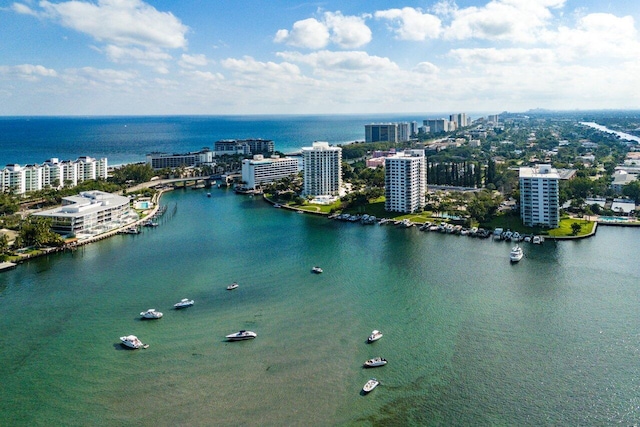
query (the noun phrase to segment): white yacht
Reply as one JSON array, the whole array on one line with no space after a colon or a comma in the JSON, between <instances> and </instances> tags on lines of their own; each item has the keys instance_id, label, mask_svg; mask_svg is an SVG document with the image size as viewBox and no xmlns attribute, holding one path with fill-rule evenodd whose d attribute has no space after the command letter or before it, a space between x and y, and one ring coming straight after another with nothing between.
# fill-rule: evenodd
<instances>
[{"instance_id":1,"label":"white yacht","mask_svg":"<svg viewBox=\"0 0 640 427\"><path fill-rule=\"evenodd\" d=\"M228 290L232 290L238 288L239 285L235 282L231 283L233 284L228 285L226 289Z\"/></svg>"},{"instance_id":2,"label":"white yacht","mask_svg":"<svg viewBox=\"0 0 640 427\"><path fill-rule=\"evenodd\" d=\"M237 341L244 340L253 339L257 337L257 334L254 332L245 330L241 330L238 332L233 334L227 335L226 334L226 338L230 341Z\"/></svg>"},{"instance_id":3,"label":"white yacht","mask_svg":"<svg viewBox=\"0 0 640 427\"><path fill-rule=\"evenodd\" d=\"M376 341L380 339L383 335L380 331L377 330L373 330L369 337L367 341L370 343Z\"/></svg>"},{"instance_id":4,"label":"white yacht","mask_svg":"<svg viewBox=\"0 0 640 427\"><path fill-rule=\"evenodd\" d=\"M175 309L180 309L192 306L194 304L194 300L190 300L186 298L183 298L181 301L173 305Z\"/></svg>"},{"instance_id":5,"label":"white yacht","mask_svg":"<svg viewBox=\"0 0 640 427\"><path fill-rule=\"evenodd\" d=\"M323 269L322 268L318 266L314 266L312 269L312 272L318 274L322 273L323 271Z\"/></svg>"},{"instance_id":6,"label":"white yacht","mask_svg":"<svg viewBox=\"0 0 640 427\"><path fill-rule=\"evenodd\" d=\"M379 357L375 357L364 362L364 366L368 368L383 366L387 364L387 360L385 358Z\"/></svg>"},{"instance_id":7,"label":"white yacht","mask_svg":"<svg viewBox=\"0 0 640 427\"><path fill-rule=\"evenodd\" d=\"M366 382L362 389L364 393L368 393L373 390L373 389L379 385L379 381L377 379L373 378L372 378Z\"/></svg>"},{"instance_id":8,"label":"white yacht","mask_svg":"<svg viewBox=\"0 0 640 427\"><path fill-rule=\"evenodd\" d=\"M516 262L520 261L523 257L524 256L522 248L518 245L517 244L511 249L510 254L510 261L512 262Z\"/></svg>"},{"instance_id":9,"label":"white yacht","mask_svg":"<svg viewBox=\"0 0 640 427\"><path fill-rule=\"evenodd\" d=\"M157 319L162 318L163 314L162 312L157 311L154 309L147 309L149 310L140 313L140 316L144 319Z\"/></svg>"},{"instance_id":10,"label":"white yacht","mask_svg":"<svg viewBox=\"0 0 640 427\"><path fill-rule=\"evenodd\" d=\"M149 344L144 344L134 335L130 335L126 336L120 337L121 343L122 345L132 349L147 348Z\"/></svg>"}]
</instances>

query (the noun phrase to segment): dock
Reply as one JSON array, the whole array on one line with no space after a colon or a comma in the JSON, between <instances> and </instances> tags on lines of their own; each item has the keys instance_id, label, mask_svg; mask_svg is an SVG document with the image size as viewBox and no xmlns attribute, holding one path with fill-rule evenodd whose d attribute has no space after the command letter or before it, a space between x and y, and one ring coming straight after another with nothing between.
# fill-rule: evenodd
<instances>
[{"instance_id":1,"label":"dock","mask_svg":"<svg viewBox=\"0 0 640 427\"><path fill-rule=\"evenodd\" d=\"M0 265L0 272L12 269L16 267L17 265L17 264L10 262L1 262Z\"/></svg>"}]
</instances>

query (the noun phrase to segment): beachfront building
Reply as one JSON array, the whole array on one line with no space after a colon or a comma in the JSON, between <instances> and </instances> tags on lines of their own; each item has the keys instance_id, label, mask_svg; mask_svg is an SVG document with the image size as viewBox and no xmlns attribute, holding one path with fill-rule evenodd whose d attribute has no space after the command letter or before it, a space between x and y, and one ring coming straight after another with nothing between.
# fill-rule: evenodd
<instances>
[{"instance_id":1,"label":"beachfront building","mask_svg":"<svg viewBox=\"0 0 640 427\"><path fill-rule=\"evenodd\" d=\"M328 142L313 142L312 147L302 147L303 166L304 194L308 196L339 196L340 190L342 186L342 173L341 169L342 155L342 148L330 146Z\"/></svg>"},{"instance_id":2,"label":"beachfront building","mask_svg":"<svg viewBox=\"0 0 640 427\"><path fill-rule=\"evenodd\" d=\"M155 170L167 168L192 167L204 165L212 165L214 153L208 149L204 149L197 152L191 152L182 154L150 153L146 155L146 163L150 165Z\"/></svg>"},{"instance_id":3,"label":"beachfront building","mask_svg":"<svg viewBox=\"0 0 640 427\"><path fill-rule=\"evenodd\" d=\"M269 154L275 152L275 146L273 140L257 138L250 139L237 140L235 139L221 140L214 142L214 148L215 156L228 155L240 155L245 156L253 154Z\"/></svg>"},{"instance_id":4,"label":"beachfront building","mask_svg":"<svg viewBox=\"0 0 640 427\"><path fill-rule=\"evenodd\" d=\"M548 164L542 164L532 167L521 167L519 170L520 202L521 218L525 226L544 226L550 228L557 228L559 225L559 184L560 176L557 171Z\"/></svg>"},{"instance_id":5,"label":"beachfront building","mask_svg":"<svg viewBox=\"0 0 640 427\"><path fill-rule=\"evenodd\" d=\"M369 124L365 125L365 142L392 142L396 143L399 141L398 132L398 123L383 123L381 124Z\"/></svg>"},{"instance_id":6,"label":"beachfront building","mask_svg":"<svg viewBox=\"0 0 640 427\"><path fill-rule=\"evenodd\" d=\"M433 134L435 133L448 132L452 131L456 129L455 124L447 119L442 118L440 119L429 119L423 120L423 125L429 129L429 133Z\"/></svg>"},{"instance_id":7,"label":"beachfront building","mask_svg":"<svg viewBox=\"0 0 640 427\"><path fill-rule=\"evenodd\" d=\"M74 161L65 161L61 162L55 158L50 159L39 165L35 164L27 165L23 167L17 164L10 164L0 171L0 191L5 192L12 192L16 194L23 194L48 188L57 189L61 188L65 185L70 186L75 186L80 182L88 180L107 179L107 158L97 159L84 156Z\"/></svg>"},{"instance_id":8,"label":"beachfront building","mask_svg":"<svg viewBox=\"0 0 640 427\"><path fill-rule=\"evenodd\" d=\"M424 150L408 150L386 158L385 163L385 210L394 212L413 213L425 207L425 195L427 190L426 177L426 160Z\"/></svg>"},{"instance_id":9,"label":"beachfront building","mask_svg":"<svg viewBox=\"0 0 640 427\"><path fill-rule=\"evenodd\" d=\"M272 182L285 177L295 176L298 172L298 158L273 156L265 159L263 155L254 155L252 159L244 159L242 162L242 180L246 189L254 189L259 185Z\"/></svg>"},{"instance_id":10,"label":"beachfront building","mask_svg":"<svg viewBox=\"0 0 640 427\"><path fill-rule=\"evenodd\" d=\"M83 192L78 195L63 198L62 206L32 214L36 216L50 218L52 222L51 230L62 235L74 235L79 238L94 236L128 224L138 218L137 214L130 209L129 198L96 190Z\"/></svg>"}]
</instances>

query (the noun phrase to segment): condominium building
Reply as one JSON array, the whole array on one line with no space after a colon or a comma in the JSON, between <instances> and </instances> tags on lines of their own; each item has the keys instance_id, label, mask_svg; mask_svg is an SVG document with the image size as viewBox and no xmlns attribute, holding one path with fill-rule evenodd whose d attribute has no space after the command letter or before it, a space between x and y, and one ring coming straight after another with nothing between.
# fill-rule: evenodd
<instances>
[{"instance_id":1,"label":"condominium building","mask_svg":"<svg viewBox=\"0 0 640 427\"><path fill-rule=\"evenodd\" d=\"M426 183L426 162L424 150L409 150L386 158L385 163L385 210L396 212L412 213L417 211L425 206L425 196L427 188Z\"/></svg>"},{"instance_id":2,"label":"condominium building","mask_svg":"<svg viewBox=\"0 0 640 427\"><path fill-rule=\"evenodd\" d=\"M83 181L107 178L107 158L95 159L84 155L75 161L65 161L61 162L56 158L49 159L40 165L35 164L27 165L23 167L17 164L10 164L0 171L0 191L5 192L11 191L15 194L22 194L47 188L58 189L65 185L74 186Z\"/></svg>"},{"instance_id":3,"label":"condominium building","mask_svg":"<svg viewBox=\"0 0 640 427\"><path fill-rule=\"evenodd\" d=\"M78 195L63 198L62 206L52 209L39 212L33 215L52 219L51 229L55 232L64 235L75 235L80 238L100 234L127 224L138 217L129 207L129 198L96 190L83 192Z\"/></svg>"},{"instance_id":4,"label":"condominium building","mask_svg":"<svg viewBox=\"0 0 640 427\"><path fill-rule=\"evenodd\" d=\"M423 125L429 128L429 133L433 134L436 133L447 132L455 130L455 125L448 120L443 118L439 119L429 119L423 120Z\"/></svg>"},{"instance_id":5,"label":"condominium building","mask_svg":"<svg viewBox=\"0 0 640 427\"><path fill-rule=\"evenodd\" d=\"M342 156L342 148L330 146L328 142L314 142L311 147L303 147L302 152L304 172L303 171L304 183L304 194L312 196L338 196L342 185L342 174L341 170Z\"/></svg>"},{"instance_id":6,"label":"condominium building","mask_svg":"<svg viewBox=\"0 0 640 427\"><path fill-rule=\"evenodd\" d=\"M274 156L270 158L266 158L262 155L254 155L252 159L246 159L242 161L242 179L245 183L245 187L249 189L255 189L258 185L275 181L282 178L290 176L295 176L299 171L297 158Z\"/></svg>"},{"instance_id":7,"label":"condominium building","mask_svg":"<svg viewBox=\"0 0 640 427\"><path fill-rule=\"evenodd\" d=\"M207 149L205 149L200 151L181 154L153 153L146 154L146 163L156 170L158 169L169 168L190 167L211 164L213 163L213 152Z\"/></svg>"},{"instance_id":8,"label":"condominium building","mask_svg":"<svg viewBox=\"0 0 640 427\"><path fill-rule=\"evenodd\" d=\"M382 124L369 124L365 125L365 142L392 142L396 143L399 141L398 128L398 123L384 123Z\"/></svg>"},{"instance_id":9,"label":"condominium building","mask_svg":"<svg viewBox=\"0 0 640 427\"><path fill-rule=\"evenodd\" d=\"M520 202L521 218L525 226L543 226L556 229L559 225L559 184L560 176L557 170L553 168L548 164L541 164L534 167L521 167L519 170Z\"/></svg>"},{"instance_id":10,"label":"condominium building","mask_svg":"<svg viewBox=\"0 0 640 427\"><path fill-rule=\"evenodd\" d=\"M456 124L456 128L460 128L465 127L469 125L469 118L468 118L466 113L457 113L459 114L454 114L450 115L449 121L454 123Z\"/></svg>"},{"instance_id":11,"label":"condominium building","mask_svg":"<svg viewBox=\"0 0 640 427\"><path fill-rule=\"evenodd\" d=\"M237 139L219 140L214 143L215 156L226 155L240 155L263 154L273 153L275 150L275 146L273 140L270 140L258 138L250 139L236 140Z\"/></svg>"}]
</instances>

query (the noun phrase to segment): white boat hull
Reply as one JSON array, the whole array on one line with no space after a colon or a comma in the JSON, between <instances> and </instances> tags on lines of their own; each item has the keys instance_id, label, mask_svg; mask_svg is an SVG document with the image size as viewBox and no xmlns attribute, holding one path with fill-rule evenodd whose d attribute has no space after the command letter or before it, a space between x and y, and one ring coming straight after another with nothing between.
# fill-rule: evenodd
<instances>
[{"instance_id":1,"label":"white boat hull","mask_svg":"<svg viewBox=\"0 0 640 427\"><path fill-rule=\"evenodd\" d=\"M375 379L370 379L363 387L363 389L362 389L365 394L370 392L378 386L379 382Z\"/></svg>"}]
</instances>

